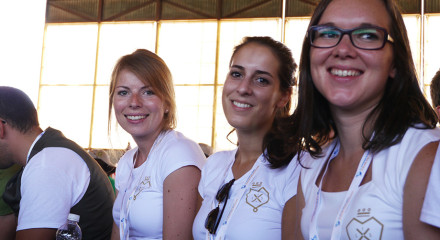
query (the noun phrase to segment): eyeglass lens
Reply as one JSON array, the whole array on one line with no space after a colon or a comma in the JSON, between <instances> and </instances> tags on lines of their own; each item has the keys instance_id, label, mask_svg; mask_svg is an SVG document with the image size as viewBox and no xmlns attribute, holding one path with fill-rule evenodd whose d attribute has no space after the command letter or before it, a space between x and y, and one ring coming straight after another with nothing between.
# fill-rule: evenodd
<instances>
[{"instance_id":1,"label":"eyeglass lens","mask_svg":"<svg viewBox=\"0 0 440 240\"><path fill-rule=\"evenodd\" d=\"M366 27L358 28L350 30L342 30L334 27L328 26L316 26L311 28L310 32L311 42L313 46L322 48L333 47L337 45L340 41L344 34L349 34L352 44L356 47L363 49L377 49L382 48L385 43L387 33L382 29L374 27Z\"/></svg>"},{"instance_id":2,"label":"eyeglass lens","mask_svg":"<svg viewBox=\"0 0 440 240\"><path fill-rule=\"evenodd\" d=\"M235 180L236 179L232 179L232 180L222 186L218 191L216 195L216 199L218 202L218 204L216 208L210 211L205 221L205 227L211 234L215 234L219 224L219 222L221 219L227 203L229 192ZM224 204L219 217L219 207L220 203L224 201L225 199L225 204Z\"/></svg>"}]
</instances>

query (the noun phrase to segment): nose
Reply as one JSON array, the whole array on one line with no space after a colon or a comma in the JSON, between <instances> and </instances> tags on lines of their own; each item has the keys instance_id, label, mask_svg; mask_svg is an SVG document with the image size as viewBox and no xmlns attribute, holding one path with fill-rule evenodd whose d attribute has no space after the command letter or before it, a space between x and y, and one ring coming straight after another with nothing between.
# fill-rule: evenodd
<instances>
[{"instance_id":1,"label":"nose","mask_svg":"<svg viewBox=\"0 0 440 240\"><path fill-rule=\"evenodd\" d=\"M350 58L354 58L356 54L356 48L352 43L348 34L342 36L342 38L338 44L338 45L333 48L333 55L336 57L343 58L341 59Z\"/></svg>"},{"instance_id":2,"label":"nose","mask_svg":"<svg viewBox=\"0 0 440 240\"><path fill-rule=\"evenodd\" d=\"M141 100L140 100L138 95L136 94L132 94L130 98L130 108L139 108L141 105Z\"/></svg>"},{"instance_id":3,"label":"nose","mask_svg":"<svg viewBox=\"0 0 440 240\"><path fill-rule=\"evenodd\" d=\"M240 82L238 86L237 87L237 92L241 95L251 95L252 91L252 80L249 78L243 78Z\"/></svg>"}]
</instances>

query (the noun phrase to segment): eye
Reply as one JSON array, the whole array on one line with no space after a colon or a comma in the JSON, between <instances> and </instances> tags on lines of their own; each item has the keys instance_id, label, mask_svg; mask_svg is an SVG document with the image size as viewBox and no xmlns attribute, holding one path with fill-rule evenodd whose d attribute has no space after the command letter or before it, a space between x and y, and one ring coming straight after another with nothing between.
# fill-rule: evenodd
<instances>
[{"instance_id":1,"label":"eye","mask_svg":"<svg viewBox=\"0 0 440 240\"><path fill-rule=\"evenodd\" d=\"M230 71L229 75L233 78L240 78L242 76L241 73L240 73L237 71Z\"/></svg>"},{"instance_id":2,"label":"eye","mask_svg":"<svg viewBox=\"0 0 440 240\"><path fill-rule=\"evenodd\" d=\"M117 91L117 95L122 96L126 96L128 93L128 91L124 90L119 90L121 91Z\"/></svg>"},{"instance_id":3,"label":"eye","mask_svg":"<svg viewBox=\"0 0 440 240\"><path fill-rule=\"evenodd\" d=\"M366 28L364 29L360 29L353 32L353 37L361 41L379 41L383 39L383 34L379 31L377 29L371 28Z\"/></svg>"},{"instance_id":4,"label":"eye","mask_svg":"<svg viewBox=\"0 0 440 240\"><path fill-rule=\"evenodd\" d=\"M338 30L330 28L325 28L317 30L316 38L319 39L338 39L340 35L340 32Z\"/></svg>"},{"instance_id":5,"label":"eye","mask_svg":"<svg viewBox=\"0 0 440 240\"><path fill-rule=\"evenodd\" d=\"M256 81L257 85L264 86L269 85L270 81L265 78L261 77L257 77L255 81Z\"/></svg>"},{"instance_id":6,"label":"eye","mask_svg":"<svg viewBox=\"0 0 440 240\"><path fill-rule=\"evenodd\" d=\"M145 90L144 90L142 94L145 95L149 96L154 95L155 95L154 91L153 91L149 89Z\"/></svg>"}]
</instances>

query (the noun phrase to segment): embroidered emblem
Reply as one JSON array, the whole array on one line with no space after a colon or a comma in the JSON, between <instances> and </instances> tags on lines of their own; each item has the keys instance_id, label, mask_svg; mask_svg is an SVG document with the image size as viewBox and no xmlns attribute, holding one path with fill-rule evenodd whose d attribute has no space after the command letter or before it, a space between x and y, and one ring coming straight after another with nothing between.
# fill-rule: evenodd
<instances>
[{"instance_id":1,"label":"embroidered emblem","mask_svg":"<svg viewBox=\"0 0 440 240\"><path fill-rule=\"evenodd\" d=\"M363 209L358 209L357 213L357 217L369 217L371 212L371 208L361 208Z\"/></svg>"},{"instance_id":2,"label":"embroidered emblem","mask_svg":"<svg viewBox=\"0 0 440 240\"><path fill-rule=\"evenodd\" d=\"M253 212L257 212L259 207L265 204L269 201L269 192L263 187L259 188L258 190L254 188L253 187L256 186L260 186L263 184L260 182L258 183L253 183L251 188L247 194L246 195L246 203L251 206L253 207Z\"/></svg>"},{"instance_id":3,"label":"embroidered emblem","mask_svg":"<svg viewBox=\"0 0 440 240\"><path fill-rule=\"evenodd\" d=\"M352 219L348 224L346 228L347 234L349 239L352 240L356 239L357 240L381 240L382 238L383 228L383 224L373 217L370 217L370 218L363 222L355 218Z\"/></svg>"},{"instance_id":4,"label":"embroidered emblem","mask_svg":"<svg viewBox=\"0 0 440 240\"><path fill-rule=\"evenodd\" d=\"M146 176L139 184L136 191L135 191L134 195L133 200L136 200L137 196L144 190L150 188L151 188L150 176Z\"/></svg>"}]
</instances>

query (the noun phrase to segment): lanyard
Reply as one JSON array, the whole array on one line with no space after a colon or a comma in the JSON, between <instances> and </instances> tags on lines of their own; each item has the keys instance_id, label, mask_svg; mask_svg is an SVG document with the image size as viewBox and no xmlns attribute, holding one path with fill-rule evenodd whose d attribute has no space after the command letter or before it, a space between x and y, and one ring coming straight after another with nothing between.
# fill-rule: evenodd
<instances>
[{"instance_id":1,"label":"lanyard","mask_svg":"<svg viewBox=\"0 0 440 240\"><path fill-rule=\"evenodd\" d=\"M369 150L364 152L364 153L358 166L357 170L353 179L340 209L339 210L334 223L331 238L331 240L339 240L341 236L342 228L342 221L346 215L347 209L350 205L353 197L359 189L361 183L364 178L372 160L372 156ZM322 203L321 197L322 189L322 182L328 169L330 161L334 159L338 155L340 147L339 141L337 141L332 151L326 164L326 167L320 181L318 190L316 195L315 206L312 216L309 231L309 240L319 240L317 228L318 214L320 210Z\"/></svg>"},{"instance_id":2,"label":"lanyard","mask_svg":"<svg viewBox=\"0 0 440 240\"><path fill-rule=\"evenodd\" d=\"M129 240L129 227L128 218L131 206L131 205L136 198L136 193L140 194L138 193L143 190L140 189L141 183L146 168L149 161L148 160L153 153L156 145L160 144L164 134L162 132L156 139L148 154L147 159L143 164L144 164L142 171L139 177L138 185L134 188L133 192L129 195L125 202L125 208L124 205L124 200L128 190L131 189L133 183L135 180L133 177L133 181L129 182L133 176L134 167L137 156L137 150L135 154L135 158L126 187L125 188L124 194L121 200L120 219L119 218L120 224L119 230L120 236L120 240Z\"/></svg>"},{"instance_id":3,"label":"lanyard","mask_svg":"<svg viewBox=\"0 0 440 240\"><path fill-rule=\"evenodd\" d=\"M227 216L225 220L219 219L220 223L218 232L215 236L206 231L206 239L213 240L220 240L225 239L226 230L228 226L229 221L231 218L243 196L244 196L248 185L255 177L258 170L260 166L259 165L260 158L264 156L262 155L261 155L254 165L251 173L244 184L241 187L239 191L234 199L232 207ZM226 178L226 174L228 171L232 166L234 162L232 160L232 164L228 167L224 177ZM225 180L223 180L223 183L225 183ZM227 206L222 206L225 207Z\"/></svg>"}]
</instances>

